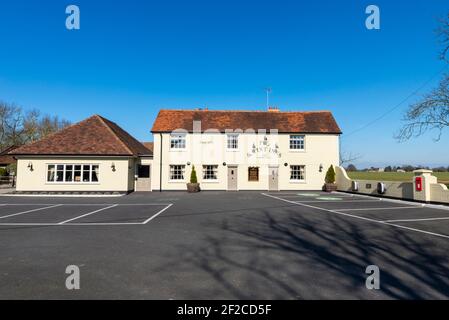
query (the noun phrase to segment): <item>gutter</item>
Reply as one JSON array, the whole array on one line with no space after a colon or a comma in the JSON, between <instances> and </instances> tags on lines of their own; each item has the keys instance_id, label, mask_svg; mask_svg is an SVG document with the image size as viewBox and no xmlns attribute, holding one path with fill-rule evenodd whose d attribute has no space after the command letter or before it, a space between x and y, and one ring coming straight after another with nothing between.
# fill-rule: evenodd
<instances>
[{"instance_id":1,"label":"gutter","mask_svg":"<svg viewBox=\"0 0 449 320\"><path fill-rule=\"evenodd\" d=\"M163 157L162 149L163 147L162 146L163 138L162 133L158 133L160 134L160 190L158 191L162 192L162 155Z\"/></svg>"}]
</instances>

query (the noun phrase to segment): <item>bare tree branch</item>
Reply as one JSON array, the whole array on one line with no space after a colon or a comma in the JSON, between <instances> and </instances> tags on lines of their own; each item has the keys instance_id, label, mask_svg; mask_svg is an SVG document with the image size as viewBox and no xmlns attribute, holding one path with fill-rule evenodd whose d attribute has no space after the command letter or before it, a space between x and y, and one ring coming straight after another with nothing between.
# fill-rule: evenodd
<instances>
[{"instance_id":1,"label":"bare tree branch","mask_svg":"<svg viewBox=\"0 0 449 320\"><path fill-rule=\"evenodd\" d=\"M440 59L449 62L447 56L449 52L449 13L446 18L440 20L440 25L438 29L436 30L437 36L442 47L441 51L440 52Z\"/></svg>"},{"instance_id":2,"label":"bare tree branch","mask_svg":"<svg viewBox=\"0 0 449 320\"><path fill-rule=\"evenodd\" d=\"M344 166L347 164L349 164L363 157L359 154L354 154L351 152L347 153L349 152L342 151L341 153L340 151L340 166Z\"/></svg>"},{"instance_id":3,"label":"bare tree branch","mask_svg":"<svg viewBox=\"0 0 449 320\"><path fill-rule=\"evenodd\" d=\"M39 110L32 110L24 113L22 108L13 104L9 104L0 101L0 150L2 150L13 145L19 146L28 143L41 139L50 134L61 129L70 124L67 120L61 120L56 116L40 116Z\"/></svg>"},{"instance_id":4,"label":"bare tree branch","mask_svg":"<svg viewBox=\"0 0 449 320\"><path fill-rule=\"evenodd\" d=\"M406 123L400 130L396 137L400 141L404 141L413 137L417 137L429 131L433 130L437 130L437 135L434 139L438 141L441 137L443 130L449 126L449 74L445 74L438 87L434 89L423 97L421 101L411 105L404 116L404 120Z\"/></svg>"}]
</instances>

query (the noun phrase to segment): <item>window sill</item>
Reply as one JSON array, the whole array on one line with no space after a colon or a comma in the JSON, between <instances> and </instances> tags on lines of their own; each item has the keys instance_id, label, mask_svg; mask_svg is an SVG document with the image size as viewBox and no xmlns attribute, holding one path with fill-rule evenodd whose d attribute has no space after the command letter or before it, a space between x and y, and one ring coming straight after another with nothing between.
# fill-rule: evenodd
<instances>
[{"instance_id":1,"label":"window sill","mask_svg":"<svg viewBox=\"0 0 449 320\"><path fill-rule=\"evenodd\" d=\"M237 149L226 149L226 152L238 152L241 150Z\"/></svg>"},{"instance_id":2,"label":"window sill","mask_svg":"<svg viewBox=\"0 0 449 320\"><path fill-rule=\"evenodd\" d=\"M182 148L184 149L169 149L169 152L186 152L187 151L186 148Z\"/></svg>"},{"instance_id":3,"label":"window sill","mask_svg":"<svg viewBox=\"0 0 449 320\"><path fill-rule=\"evenodd\" d=\"M49 185L99 185L102 183L98 182L47 182L44 184Z\"/></svg>"},{"instance_id":4,"label":"window sill","mask_svg":"<svg viewBox=\"0 0 449 320\"><path fill-rule=\"evenodd\" d=\"M186 183L186 180L169 180L168 183Z\"/></svg>"},{"instance_id":5,"label":"window sill","mask_svg":"<svg viewBox=\"0 0 449 320\"><path fill-rule=\"evenodd\" d=\"M304 180L289 180L289 183L298 184L304 184L307 182Z\"/></svg>"},{"instance_id":6,"label":"window sill","mask_svg":"<svg viewBox=\"0 0 449 320\"><path fill-rule=\"evenodd\" d=\"M294 153L304 153L306 152L305 149L289 149L289 152Z\"/></svg>"},{"instance_id":7,"label":"window sill","mask_svg":"<svg viewBox=\"0 0 449 320\"><path fill-rule=\"evenodd\" d=\"M211 184L215 183L219 183L218 179L216 180L202 180L201 183L206 183L208 184L213 183Z\"/></svg>"}]
</instances>

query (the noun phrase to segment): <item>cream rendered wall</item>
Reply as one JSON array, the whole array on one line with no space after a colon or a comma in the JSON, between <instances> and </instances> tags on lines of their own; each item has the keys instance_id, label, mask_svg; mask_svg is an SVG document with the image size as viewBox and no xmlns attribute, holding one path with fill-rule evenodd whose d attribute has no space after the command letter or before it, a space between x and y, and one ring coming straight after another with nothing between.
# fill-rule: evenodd
<instances>
[{"instance_id":1,"label":"cream rendered wall","mask_svg":"<svg viewBox=\"0 0 449 320\"><path fill-rule=\"evenodd\" d=\"M309 134L305 135L305 151L299 151L289 150L290 134L265 134L245 133L239 135L239 150L227 150L227 134L209 132L201 134L186 134L186 149L170 149L170 134L166 133L162 134L162 190L185 190L193 164L196 168L198 180L203 190L226 190L228 166L238 165L238 190L268 190L269 167L278 167L279 173L279 190L317 190L322 188L326 171L331 164L335 166L339 163L339 135ZM154 158L152 170L152 190L159 190L159 185L161 134L154 134ZM306 178L304 182L296 182L290 181L290 165L306 165ZM186 170L183 181L169 181L169 165L186 165ZM218 165L218 181L203 181L202 176L202 165ZM259 167L259 182L248 182L248 169L251 165ZM261 149L253 154L252 149L253 145ZM273 149L278 144L278 154L274 153ZM319 165L323 165L323 171L319 172ZM289 164L286 168L283 163ZM263 143L266 137L266 145Z\"/></svg>"},{"instance_id":2,"label":"cream rendered wall","mask_svg":"<svg viewBox=\"0 0 449 320\"><path fill-rule=\"evenodd\" d=\"M434 184L430 184L430 201L444 203L449 203L449 191L445 184L432 183Z\"/></svg>"},{"instance_id":3,"label":"cream rendered wall","mask_svg":"<svg viewBox=\"0 0 449 320\"><path fill-rule=\"evenodd\" d=\"M407 199L414 199L413 188L413 182L402 182L386 181L364 180L353 180L357 181L359 186L358 191L353 191L352 180L348 176L345 169L341 167L336 167L336 181L338 190L371 195L380 196L377 192L377 186L378 182L384 183L386 191L384 195L389 197ZM370 185L370 188L366 187Z\"/></svg>"},{"instance_id":4,"label":"cream rendered wall","mask_svg":"<svg viewBox=\"0 0 449 320\"><path fill-rule=\"evenodd\" d=\"M111 157L107 158L103 157L50 157L46 158L40 157L18 157L17 168L17 191L119 191L124 192L133 190L133 183L131 187L129 181L130 167L132 167L132 158L122 157ZM47 182L47 164L99 164L99 183L53 183ZM30 162L32 163L33 171L27 167ZM111 166L114 162L116 170L113 172Z\"/></svg>"}]
</instances>

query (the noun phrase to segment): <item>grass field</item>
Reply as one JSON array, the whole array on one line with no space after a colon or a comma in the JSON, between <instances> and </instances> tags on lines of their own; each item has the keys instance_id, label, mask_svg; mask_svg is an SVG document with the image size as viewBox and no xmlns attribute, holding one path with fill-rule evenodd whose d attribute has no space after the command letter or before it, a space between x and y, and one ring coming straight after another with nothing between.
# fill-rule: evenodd
<instances>
[{"instance_id":1,"label":"grass field","mask_svg":"<svg viewBox=\"0 0 449 320\"><path fill-rule=\"evenodd\" d=\"M411 172L400 173L396 172L347 172L349 177L352 179L368 180L383 181L412 181L413 173ZM437 172L433 173L437 178L439 183L445 184L449 186L449 172Z\"/></svg>"}]
</instances>

